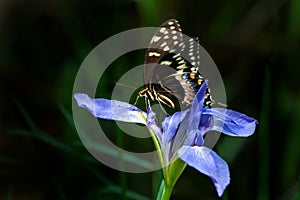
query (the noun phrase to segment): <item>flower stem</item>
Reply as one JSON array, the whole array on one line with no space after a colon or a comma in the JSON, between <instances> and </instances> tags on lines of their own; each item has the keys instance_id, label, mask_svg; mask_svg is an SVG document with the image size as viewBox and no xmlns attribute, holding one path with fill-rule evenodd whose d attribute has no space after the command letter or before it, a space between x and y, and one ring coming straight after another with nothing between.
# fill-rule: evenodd
<instances>
[{"instance_id":1,"label":"flower stem","mask_svg":"<svg viewBox=\"0 0 300 200\"><path fill-rule=\"evenodd\" d=\"M174 185L175 184L170 185L166 185L164 180L162 180L158 194L156 200L169 200L171 196Z\"/></svg>"},{"instance_id":2,"label":"flower stem","mask_svg":"<svg viewBox=\"0 0 300 200\"><path fill-rule=\"evenodd\" d=\"M166 175L167 175L165 170L164 163L163 155L161 149L161 145L158 139L151 129L152 128L148 128L150 134L152 138L155 148L156 149L159 160L162 167L164 177L166 177Z\"/></svg>"}]
</instances>

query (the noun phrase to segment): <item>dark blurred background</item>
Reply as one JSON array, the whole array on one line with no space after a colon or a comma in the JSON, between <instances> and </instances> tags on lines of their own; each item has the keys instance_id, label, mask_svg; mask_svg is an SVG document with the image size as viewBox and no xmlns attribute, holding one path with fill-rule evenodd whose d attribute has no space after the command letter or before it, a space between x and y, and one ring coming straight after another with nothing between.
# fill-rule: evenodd
<instances>
[{"instance_id":1,"label":"dark blurred background","mask_svg":"<svg viewBox=\"0 0 300 200\"><path fill-rule=\"evenodd\" d=\"M249 138L235 138L223 136L214 149L229 163L231 174L231 181L222 199L294 199L299 198L300 116L299 73L300 29L300 1L296 0L239 0L186 1L132 0L98 1L60 0L46 1L30 0L26 1L10 0L0 0L0 199L25 199L34 200L57 199L151 199L155 197L159 183L159 173L137 174L120 173L101 164L90 155L81 144L72 121L71 108L73 83L79 66L90 51L102 41L122 31L134 28L150 26L158 26L164 21L170 18L178 19L186 35L199 37L201 45L207 50L219 68L225 83L229 107L259 120L259 125L254 135ZM188 167L175 186L174 199L218 199L211 179ZM109 72L112 77L119 77L127 70L143 62L143 53L126 56L112 65ZM106 87L101 88L100 96L108 96L114 83L111 77L107 77ZM111 133L119 143L123 136L117 131ZM121 146L130 146L130 140L123 139Z\"/></svg>"}]
</instances>

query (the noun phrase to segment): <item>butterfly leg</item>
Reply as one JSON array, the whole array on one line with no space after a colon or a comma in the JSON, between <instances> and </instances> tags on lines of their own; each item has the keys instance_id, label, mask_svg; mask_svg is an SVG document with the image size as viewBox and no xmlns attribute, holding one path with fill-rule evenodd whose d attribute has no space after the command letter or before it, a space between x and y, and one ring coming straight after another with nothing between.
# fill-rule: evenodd
<instances>
[{"instance_id":1,"label":"butterfly leg","mask_svg":"<svg viewBox=\"0 0 300 200\"><path fill-rule=\"evenodd\" d=\"M147 110L148 108L151 104L150 105L150 100L147 98L145 98L145 105Z\"/></svg>"},{"instance_id":2,"label":"butterfly leg","mask_svg":"<svg viewBox=\"0 0 300 200\"><path fill-rule=\"evenodd\" d=\"M139 98L140 98L140 95L137 95L136 99L133 105L136 106L137 103Z\"/></svg>"}]
</instances>

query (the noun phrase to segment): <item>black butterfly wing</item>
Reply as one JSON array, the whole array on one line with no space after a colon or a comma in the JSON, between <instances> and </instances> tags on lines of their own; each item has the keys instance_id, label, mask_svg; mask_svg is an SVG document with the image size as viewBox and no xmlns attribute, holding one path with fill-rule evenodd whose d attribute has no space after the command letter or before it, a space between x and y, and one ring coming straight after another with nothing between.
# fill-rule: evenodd
<instances>
[{"instance_id":1,"label":"black butterfly wing","mask_svg":"<svg viewBox=\"0 0 300 200\"><path fill-rule=\"evenodd\" d=\"M145 66L144 77L146 83L154 84L158 84L162 87L157 88L157 92L166 96L174 100L178 100L185 105L190 105L199 89L204 82L204 79L199 72L200 60L200 45L197 38L184 38L179 24L177 20L172 19L165 22L161 25L159 30L157 30L150 43L150 46L146 53L145 60L145 64L153 63L155 64ZM206 95L206 99L204 106L210 107L212 101L209 89L207 89Z\"/></svg>"},{"instance_id":2,"label":"black butterfly wing","mask_svg":"<svg viewBox=\"0 0 300 200\"><path fill-rule=\"evenodd\" d=\"M176 54L178 61L179 59L178 65L176 69L177 73L175 77L179 82L184 91L184 94L180 93L176 93L176 89L174 87L174 92L176 97L180 100L182 100L182 104L189 105L193 100L195 95L203 84L205 80L201 74L199 68L204 67L200 65L200 46L198 38L185 38L182 42L175 46L170 50L170 54ZM210 88L207 88L204 102L203 107L211 107L214 101L211 95ZM165 81L167 80L161 80L162 84L166 84Z\"/></svg>"},{"instance_id":3,"label":"black butterfly wing","mask_svg":"<svg viewBox=\"0 0 300 200\"><path fill-rule=\"evenodd\" d=\"M151 82L158 83L163 86L162 91L157 91L161 93L166 93L172 91L167 96L173 99L177 99L181 102L185 102L187 105L191 102L203 82L203 78L199 72L198 67L200 64L200 47L199 42L191 38L188 38L173 46L171 50L160 59L157 66L153 69L151 77ZM167 91L163 91L164 87L168 89Z\"/></svg>"},{"instance_id":4,"label":"black butterfly wing","mask_svg":"<svg viewBox=\"0 0 300 200\"><path fill-rule=\"evenodd\" d=\"M200 46L198 38L193 38L185 37L181 42L174 46L173 47L169 52L178 54L179 56L183 58L193 66L197 68L199 68L200 64Z\"/></svg>"},{"instance_id":5,"label":"black butterfly wing","mask_svg":"<svg viewBox=\"0 0 300 200\"><path fill-rule=\"evenodd\" d=\"M173 19L170 19L161 24L160 28L156 31L150 42L149 47L146 52L145 59L145 64L155 63L159 63L159 60L167 54L169 53L170 49L172 49L174 45L176 45L182 41L183 36L181 32L182 31L180 25L177 20ZM156 65L152 64L154 65L146 65L144 69L144 79L145 83L150 83L151 81L151 76L153 75L153 71L156 67Z\"/></svg>"}]
</instances>

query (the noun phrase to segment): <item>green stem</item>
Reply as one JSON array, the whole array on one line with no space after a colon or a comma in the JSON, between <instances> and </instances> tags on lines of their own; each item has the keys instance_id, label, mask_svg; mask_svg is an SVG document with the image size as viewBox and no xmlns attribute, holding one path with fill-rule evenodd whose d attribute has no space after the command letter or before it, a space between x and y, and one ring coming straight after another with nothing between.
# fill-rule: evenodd
<instances>
[{"instance_id":1,"label":"green stem","mask_svg":"<svg viewBox=\"0 0 300 200\"><path fill-rule=\"evenodd\" d=\"M149 127L148 129L150 134L157 152L158 157L161 164L164 178L161 183L159 191L157 196L157 200L169 200L172 193L173 188L178 179L184 170L186 165L184 162L177 157L169 166L165 167L164 158L160 141L154 133Z\"/></svg>"},{"instance_id":2,"label":"green stem","mask_svg":"<svg viewBox=\"0 0 300 200\"><path fill-rule=\"evenodd\" d=\"M165 176L161 183L159 191L156 200L169 200L172 193L172 191L178 179L184 170L186 166L186 163L185 163L181 160L178 158L169 165L168 168L164 168L164 169L168 175L169 176Z\"/></svg>"},{"instance_id":3,"label":"green stem","mask_svg":"<svg viewBox=\"0 0 300 200\"><path fill-rule=\"evenodd\" d=\"M157 196L156 200L169 200L171 196L174 185L175 184L170 185L166 185L164 180L162 180L160 187L160 189Z\"/></svg>"},{"instance_id":4,"label":"green stem","mask_svg":"<svg viewBox=\"0 0 300 200\"><path fill-rule=\"evenodd\" d=\"M162 166L162 169L164 178L165 178L167 177L167 173L166 168L162 165L164 165L164 161L163 156L161 149L161 145L159 141L156 136L150 128L148 128L149 131L153 141L155 148L156 148L158 157ZM169 200L170 196L171 195L174 184L172 184L171 188L170 185L166 185L164 179L163 179L161 183L157 197L157 200Z\"/></svg>"},{"instance_id":5,"label":"green stem","mask_svg":"<svg viewBox=\"0 0 300 200\"><path fill-rule=\"evenodd\" d=\"M165 200L169 200L171 196L174 185L173 183L171 187L171 185L165 185L163 192L162 198L160 199Z\"/></svg>"},{"instance_id":6,"label":"green stem","mask_svg":"<svg viewBox=\"0 0 300 200\"><path fill-rule=\"evenodd\" d=\"M162 179L159 190L157 196L156 200L161 200L162 198L163 193L165 189L165 186L164 179Z\"/></svg>"},{"instance_id":7,"label":"green stem","mask_svg":"<svg viewBox=\"0 0 300 200\"><path fill-rule=\"evenodd\" d=\"M162 167L163 172L163 176L166 177L167 177L166 171L164 166L164 162L163 155L161 149L161 145L159 141L156 136L150 128L148 128L149 131L153 141L155 148L157 152L158 157Z\"/></svg>"}]
</instances>

